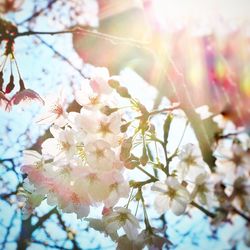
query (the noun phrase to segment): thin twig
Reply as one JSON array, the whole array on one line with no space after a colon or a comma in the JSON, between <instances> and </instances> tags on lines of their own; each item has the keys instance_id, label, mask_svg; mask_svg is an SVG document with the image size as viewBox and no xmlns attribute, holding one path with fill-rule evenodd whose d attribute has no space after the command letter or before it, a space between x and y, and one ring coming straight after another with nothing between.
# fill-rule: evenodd
<instances>
[{"instance_id":1,"label":"thin twig","mask_svg":"<svg viewBox=\"0 0 250 250\"><path fill-rule=\"evenodd\" d=\"M191 205L192 205L197 208L208 216L208 217L215 218L216 215L213 213L209 211L203 207L193 201L192 203L191 201Z\"/></svg>"},{"instance_id":2,"label":"thin twig","mask_svg":"<svg viewBox=\"0 0 250 250\"><path fill-rule=\"evenodd\" d=\"M142 42L138 40L122 37L115 36L89 29L83 28L78 26L71 29L64 30L60 31L44 31L46 32L40 31L29 31L17 33L11 37L15 38L22 37L22 36L41 35L50 35L69 34L75 33L78 34L85 34L99 38L106 40L113 43L114 44L126 44L128 45L137 47L142 48L146 46L150 45L150 42Z\"/></svg>"}]
</instances>

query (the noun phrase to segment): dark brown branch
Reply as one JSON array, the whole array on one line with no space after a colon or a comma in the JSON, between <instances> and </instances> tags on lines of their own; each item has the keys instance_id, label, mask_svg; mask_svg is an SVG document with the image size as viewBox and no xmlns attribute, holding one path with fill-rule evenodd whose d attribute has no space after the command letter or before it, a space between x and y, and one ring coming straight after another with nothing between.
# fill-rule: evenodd
<instances>
[{"instance_id":1,"label":"dark brown branch","mask_svg":"<svg viewBox=\"0 0 250 250\"><path fill-rule=\"evenodd\" d=\"M193 201L192 203L191 201L191 205L192 205L204 213L209 217L211 218L215 218L216 215L213 213L209 211L203 207Z\"/></svg>"},{"instance_id":2,"label":"dark brown branch","mask_svg":"<svg viewBox=\"0 0 250 250\"><path fill-rule=\"evenodd\" d=\"M9 196L16 195L17 194L17 190L9 193L5 193L0 195L0 199L5 200L9 198L11 197Z\"/></svg>"},{"instance_id":3,"label":"dark brown branch","mask_svg":"<svg viewBox=\"0 0 250 250\"><path fill-rule=\"evenodd\" d=\"M54 208L47 213L41 217L39 218L38 222L34 225L33 225L31 229L33 233L33 231L34 231L43 225L43 223L51 217L51 215L55 214L57 210L58 209Z\"/></svg>"},{"instance_id":4,"label":"dark brown branch","mask_svg":"<svg viewBox=\"0 0 250 250\"><path fill-rule=\"evenodd\" d=\"M60 223L60 224L65 232L67 232L67 225L66 227L65 223L62 218L60 212L59 214L58 209L56 212L58 219ZM70 239L73 245L73 249L75 250L79 250L82 248L79 248L79 247L75 239L75 238L71 239Z\"/></svg>"},{"instance_id":5,"label":"dark brown branch","mask_svg":"<svg viewBox=\"0 0 250 250\"><path fill-rule=\"evenodd\" d=\"M234 212L243 218L250 223L250 217L249 217L242 212L236 208L233 208L233 212Z\"/></svg>"},{"instance_id":6,"label":"dark brown branch","mask_svg":"<svg viewBox=\"0 0 250 250\"><path fill-rule=\"evenodd\" d=\"M31 217L26 220L23 220L22 223L21 230L18 241L18 245L17 250L21 250L26 249L29 244L31 241L32 236L33 232L41 226L45 221L49 219L52 214L56 213L56 208L51 209L49 212L42 216L36 224L32 226L31 221Z\"/></svg>"},{"instance_id":7,"label":"dark brown branch","mask_svg":"<svg viewBox=\"0 0 250 250\"><path fill-rule=\"evenodd\" d=\"M32 229L31 221L31 217L26 220L21 221L21 229L18 240L17 241L17 250L23 250L27 248L31 239L32 232L31 227Z\"/></svg>"},{"instance_id":8,"label":"dark brown branch","mask_svg":"<svg viewBox=\"0 0 250 250\"><path fill-rule=\"evenodd\" d=\"M3 242L1 242L2 246L2 249L7 249L6 247L6 243L7 245L9 234L10 236L11 228L13 227L13 223L16 217L17 212L15 210L10 220L10 222L6 229L6 233L4 237Z\"/></svg>"}]
</instances>

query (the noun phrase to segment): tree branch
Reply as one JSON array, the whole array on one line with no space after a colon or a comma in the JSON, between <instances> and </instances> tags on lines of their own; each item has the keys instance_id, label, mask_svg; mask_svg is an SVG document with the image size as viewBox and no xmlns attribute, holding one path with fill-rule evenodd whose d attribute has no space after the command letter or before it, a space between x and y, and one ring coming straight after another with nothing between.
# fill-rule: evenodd
<instances>
[{"instance_id":1,"label":"tree branch","mask_svg":"<svg viewBox=\"0 0 250 250\"><path fill-rule=\"evenodd\" d=\"M216 215L213 213L209 211L203 207L193 201L192 200L191 205L192 205L207 215L207 216L211 218L215 218Z\"/></svg>"},{"instance_id":2,"label":"tree branch","mask_svg":"<svg viewBox=\"0 0 250 250\"><path fill-rule=\"evenodd\" d=\"M115 36L89 29L84 28L79 26L73 27L75 28L59 31L29 31L17 33L11 36L10 34L10 37L14 39L20 37L24 36L41 35L50 35L69 34L75 33L80 34L85 34L96 37L106 40L110 41L112 43L126 44L135 47L143 48L146 49L150 49L145 46L150 46L150 42L142 42L138 40L122 37Z\"/></svg>"}]
</instances>

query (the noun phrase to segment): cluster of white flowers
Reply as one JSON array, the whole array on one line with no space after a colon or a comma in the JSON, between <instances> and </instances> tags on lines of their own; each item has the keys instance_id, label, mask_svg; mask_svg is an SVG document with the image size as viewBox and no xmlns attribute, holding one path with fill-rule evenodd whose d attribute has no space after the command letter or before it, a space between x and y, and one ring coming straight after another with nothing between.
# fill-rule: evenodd
<instances>
[{"instance_id":1,"label":"cluster of white flowers","mask_svg":"<svg viewBox=\"0 0 250 250\"><path fill-rule=\"evenodd\" d=\"M249 145L240 141L239 139L233 140L226 139L221 139L217 148L214 153L216 160L213 173L210 169L205 162L204 162L197 146L190 144L184 145L178 156L179 162L170 176L166 178L165 182L158 181L153 184L152 191L156 192L155 203L155 207L159 214L163 214L170 209L176 215L180 215L185 212L189 204L197 206L202 206L210 211L214 211L221 209L222 213L214 214L213 222L214 226L231 219L235 213L247 218L250 212L250 184L249 180L250 174L250 156ZM249 246L249 241L248 234L249 226L247 226L244 240L247 246Z\"/></svg>"},{"instance_id":2,"label":"cluster of white flowers","mask_svg":"<svg viewBox=\"0 0 250 250\"><path fill-rule=\"evenodd\" d=\"M249 177L250 169L250 164L249 166L250 158L250 153L249 149L244 148L242 144L238 142L226 143L223 140L219 145L217 151L217 158L216 162L217 168L216 170L218 174L225 182L225 183L232 184L239 177L244 177L248 178Z\"/></svg>"},{"instance_id":3,"label":"cluster of white flowers","mask_svg":"<svg viewBox=\"0 0 250 250\"><path fill-rule=\"evenodd\" d=\"M233 140L231 143L226 143L222 141L219 145L217 151L216 169L217 177L225 186L225 192L227 196L235 207L246 212L250 213L250 183L249 179L250 175L250 152L248 145L244 145L242 142Z\"/></svg>"},{"instance_id":4,"label":"cluster of white flowers","mask_svg":"<svg viewBox=\"0 0 250 250\"><path fill-rule=\"evenodd\" d=\"M63 101L57 98L52 99L45 107L45 112L38 119L39 123L51 124L50 131L53 137L46 140L42 143L42 155L35 151L30 150L24 151L24 164L21 170L28 175L28 181L32 187L32 197L26 196L28 204L23 209L29 208L29 213L34 208L32 198L33 197L43 199L47 198L47 203L51 205L56 205L64 212L70 213L75 212L79 219L88 215L90 206L103 203L106 208L113 207L121 197L127 197L129 193L129 183L123 178L123 166L120 160L120 145L124 135L120 132L121 120L121 114L119 110L107 116L100 111L102 107L114 101L115 97L113 89L109 87L108 82L110 78L107 69L99 68L95 76L83 83L82 88L76 96L76 100L81 107L80 112L66 112L63 105Z\"/></svg>"},{"instance_id":5,"label":"cluster of white flowers","mask_svg":"<svg viewBox=\"0 0 250 250\"><path fill-rule=\"evenodd\" d=\"M198 200L201 204L205 205L209 205L212 198L213 190L210 182L209 181L209 175L210 171L208 167L203 160L201 154L198 149L198 147L192 144L184 145L179 155L179 164L178 164L174 174L171 176L167 177L164 183L159 181L155 183L152 187L152 191L157 193L155 200L155 206L157 211L161 214L165 213L169 209L176 215L180 215L184 213L188 205L193 201Z\"/></svg>"},{"instance_id":6,"label":"cluster of white flowers","mask_svg":"<svg viewBox=\"0 0 250 250\"><path fill-rule=\"evenodd\" d=\"M152 190L156 192L155 205L157 211L162 214L170 209L174 214L179 215L184 213L188 205L192 202L197 202L201 205L204 205L208 208L214 208L220 206L217 201L221 198L220 196L225 195L224 198L234 206L239 209L249 213L250 203L250 189L249 178L250 170L249 166L250 158L250 153L248 148L243 148L242 144L234 142L231 144L222 142L215 154L217 158L213 174L205 162L204 162L197 146L190 144L184 145L178 156L179 158L179 163L171 176L167 177L165 183L158 181L152 186ZM225 186L225 193L216 193L215 186L220 183Z\"/></svg>"}]
</instances>

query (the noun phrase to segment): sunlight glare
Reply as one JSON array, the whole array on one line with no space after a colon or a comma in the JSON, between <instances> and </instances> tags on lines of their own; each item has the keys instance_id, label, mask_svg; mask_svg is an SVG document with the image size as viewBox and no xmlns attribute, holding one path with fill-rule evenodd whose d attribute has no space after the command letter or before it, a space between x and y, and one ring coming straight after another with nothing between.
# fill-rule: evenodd
<instances>
[{"instance_id":1,"label":"sunlight glare","mask_svg":"<svg viewBox=\"0 0 250 250\"><path fill-rule=\"evenodd\" d=\"M202 0L204 1L196 0L153 0L153 8L154 14L158 22L162 25L166 24L166 20L179 24L188 21L213 21L215 17L216 20L221 19L227 21L234 21L238 22L243 21L249 21L250 16L249 13L250 5L250 1L246 0Z\"/></svg>"}]
</instances>

